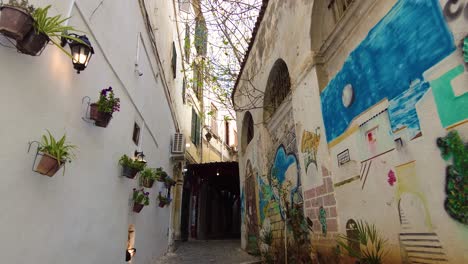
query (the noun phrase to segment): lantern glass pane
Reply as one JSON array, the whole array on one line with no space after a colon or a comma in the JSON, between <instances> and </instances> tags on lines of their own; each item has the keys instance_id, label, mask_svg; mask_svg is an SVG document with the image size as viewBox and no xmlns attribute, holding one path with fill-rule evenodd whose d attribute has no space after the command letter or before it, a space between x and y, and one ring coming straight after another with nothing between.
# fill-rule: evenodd
<instances>
[{"instance_id":1,"label":"lantern glass pane","mask_svg":"<svg viewBox=\"0 0 468 264\"><path fill-rule=\"evenodd\" d=\"M77 46L75 45L71 47L71 50L73 63L78 63L80 55L80 50L79 46Z\"/></svg>"}]
</instances>

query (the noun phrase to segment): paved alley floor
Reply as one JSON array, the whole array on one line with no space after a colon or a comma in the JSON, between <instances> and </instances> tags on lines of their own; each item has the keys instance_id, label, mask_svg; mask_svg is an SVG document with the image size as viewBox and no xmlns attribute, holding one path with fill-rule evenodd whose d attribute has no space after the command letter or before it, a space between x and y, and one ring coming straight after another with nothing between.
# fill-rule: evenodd
<instances>
[{"instance_id":1,"label":"paved alley floor","mask_svg":"<svg viewBox=\"0 0 468 264\"><path fill-rule=\"evenodd\" d=\"M168 253L154 264L205 264L203 263L211 264L215 263L224 264L255 263L258 259L255 257L248 254L240 248L240 240L211 240L209 241L197 241L181 242L175 253Z\"/></svg>"}]
</instances>

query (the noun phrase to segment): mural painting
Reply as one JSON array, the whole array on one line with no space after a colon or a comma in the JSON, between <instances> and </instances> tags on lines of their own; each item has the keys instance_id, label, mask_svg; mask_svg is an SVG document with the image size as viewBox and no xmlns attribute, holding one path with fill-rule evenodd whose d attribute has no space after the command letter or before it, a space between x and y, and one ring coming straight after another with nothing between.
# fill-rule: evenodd
<instances>
[{"instance_id":1,"label":"mural painting","mask_svg":"<svg viewBox=\"0 0 468 264\"><path fill-rule=\"evenodd\" d=\"M320 141L320 135L318 131L316 131L320 129L318 129L314 132L304 131L302 136L301 147L301 152L306 154L305 155L304 161L306 173L309 177L308 171L311 169L315 169L313 170L318 171L317 160L317 156L318 148ZM314 165L312 166L308 166L312 164Z\"/></svg>"},{"instance_id":2,"label":"mural painting","mask_svg":"<svg viewBox=\"0 0 468 264\"><path fill-rule=\"evenodd\" d=\"M321 99L326 135L329 143L344 133L354 118L358 116L384 99L389 99L389 116L392 129L397 130L404 127L409 128L414 138L419 132L419 121L414 109L416 103L430 86L424 78L423 73L456 50L453 37L446 24L438 1L434 0L423 1L409 0L405 1L399 0L387 15L370 31L368 35L350 55L346 60L342 68L330 82L321 95ZM343 90L348 85L352 86L355 100L348 106L335 103L341 101Z\"/></svg>"},{"instance_id":3,"label":"mural painting","mask_svg":"<svg viewBox=\"0 0 468 264\"><path fill-rule=\"evenodd\" d=\"M448 127L455 124L468 119L468 112L465 107L468 105L468 93L465 92L463 95L456 96L454 92L454 87L452 87L452 81L456 78L462 75L464 71L464 65L459 65L443 75L438 79L431 82L431 85L440 119L443 127Z\"/></svg>"},{"instance_id":4,"label":"mural painting","mask_svg":"<svg viewBox=\"0 0 468 264\"><path fill-rule=\"evenodd\" d=\"M450 161L452 164L446 167L446 184L445 189L447 197L444 204L446 212L455 220L463 224L468 225L468 202L467 198L468 190L467 192L468 184L468 143L464 143L460 137L457 131L452 131L445 137L437 139L437 146L440 148L442 156L446 161Z\"/></svg>"},{"instance_id":5,"label":"mural painting","mask_svg":"<svg viewBox=\"0 0 468 264\"><path fill-rule=\"evenodd\" d=\"M401 230L399 235L402 254L403 259L410 263L428 261L438 261L443 262L448 261L444 250L437 234L433 229L426 197L421 189L420 184L416 175L416 162L411 162L396 167L397 182L396 195L398 202L398 212L400 219ZM415 244L414 241L421 241Z\"/></svg>"}]
</instances>

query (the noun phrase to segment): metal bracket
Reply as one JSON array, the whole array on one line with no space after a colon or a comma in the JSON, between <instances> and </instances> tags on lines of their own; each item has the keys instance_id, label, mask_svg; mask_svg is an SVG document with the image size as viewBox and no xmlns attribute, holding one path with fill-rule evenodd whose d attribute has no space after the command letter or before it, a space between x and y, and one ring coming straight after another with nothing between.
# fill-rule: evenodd
<instances>
[{"instance_id":1,"label":"metal bracket","mask_svg":"<svg viewBox=\"0 0 468 264\"><path fill-rule=\"evenodd\" d=\"M86 109L83 117L81 118L86 122L91 124L95 124L95 121L91 119L90 118L90 106L91 98L88 96L84 96L82 99L82 105L86 103Z\"/></svg>"}]
</instances>

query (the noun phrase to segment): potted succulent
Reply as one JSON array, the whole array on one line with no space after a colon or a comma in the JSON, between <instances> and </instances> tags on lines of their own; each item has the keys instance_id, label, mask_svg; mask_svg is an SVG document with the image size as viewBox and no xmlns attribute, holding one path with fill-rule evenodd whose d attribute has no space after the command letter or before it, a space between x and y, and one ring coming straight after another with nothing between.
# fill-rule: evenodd
<instances>
[{"instance_id":1,"label":"potted succulent","mask_svg":"<svg viewBox=\"0 0 468 264\"><path fill-rule=\"evenodd\" d=\"M146 165L145 163L144 163L130 158L126 155L124 155L120 158L119 163L122 167L122 175L126 177L132 179L136 176L136 174L144 169Z\"/></svg>"},{"instance_id":2,"label":"potted succulent","mask_svg":"<svg viewBox=\"0 0 468 264\"><path fill-rule=\"evenodd\" d=\"M159 207L163 208L164 207L167 205L169 205L172 200L171 198L161 195L161 193L160 191L158 197L159 203Z\"/></svg>"},{"instance_id":3,"label":"potted succulent","mask_svg":"<svg viewBox=\"0 0 468 264\"><path fill-rule=\"evenodd\" d=\"M32 15L31 15L34 11L34 7L29 4L27 0L21 0L21 2L14 0L10 0L8 4L4 4L0 5L0 32L6 36L14 39L18 41L23 39L26 34L30 31L33 26L34 21Z\"/></svg>"},{"instance_id":4,"label":"potted succulent","mask_svg":"<svg viewBox=\"0 0 468 264\"><path fill-rule=\"evenodd\" d=\"M169 189L176 184L176 181L168 176L167 176L164 181L164 183L167 189Z\"/></svg>"},{"instance_id":5,"label":"potted succulent","mask_svg":"<svg viewBox=\"0 0 468 264\"><path fill-rule=\"evenodd\" d=\"M155 172L155 179L160 182L165 182L165 178L168 177L167 173L160 167L161 168L157 168Z\"/></svg>"},{"instance_id":6,"label":"potted succulent","mask_svg":"<svg viewBox=\"0 0 468 264\"><path fill-rule=\"evenodd\" d=\"M48 17L48 12L52 5L49 5L44 8L36 8L31 14L34 20L32 29L21 39L18 39L16 47L22 53L34 56L40 55L48 42L50 41L71 58L71 54L65 50L63 48L60 44L62 38L75 40L81 43L83 42L79 39L64 33L64 32L77 31L71 26L65 26L62 24L70 18L62 18L60 14L52 17Z\"/></svg>"},{"instance_id":7,"label":"potted succulent","mask_svg":"<svg viewBox=\"0 0 468 264\"><path fill-rule=\"evenodd\" d=\"M133 190L133 203L134 201L133 210L134 212L138 213L142 210L144 206L148 206L149 204L149 192L144 192L144 189L137 190L135 187Z\"/></svg>"},{"instance_id":8,"label":"potted succulent","mask_svg":"<svg viewBox=\"0 0 468 264\"><path fill-rule=\"evenodd\" d=\"M39 150L42 155L42 157L36 168L36 171L41 174L46 175L50 177L54 176L57 171L67 162L71 162L71 160L75 157L73 151L77 147L66 142L66 134L60 140L56 140L49 131L47 131L48 135L43 135ZM63 176L65 172L65 168L64 167Z\"/></svg>"},{"instance_id":9,"label":"potted succulent","mask_svg":"<svg viewBox=\"0 0 468 264\"><path fill-rule=\"evenodd\" d=\"M145 187L148 188L152 188L153 185L155 180L156 176L154 169L150 168L145 168L140 174L140 184Z\"/></svg>"},{"instance_id":10,"label":"potted succulent","mask_svg":"<svg viewBox=\"0 0 468 264\"><path fill-rule=\"evenodd\" d=\"M112 117L113 112L116 112L120 110L120 99L114 97L114 92L110 86L109 88L101 90L100 96L98 102L94 103L90 105L90 119L94 120L96 126L102 127L106 127L110 121Z\"/></svg>"}]
</instances>

